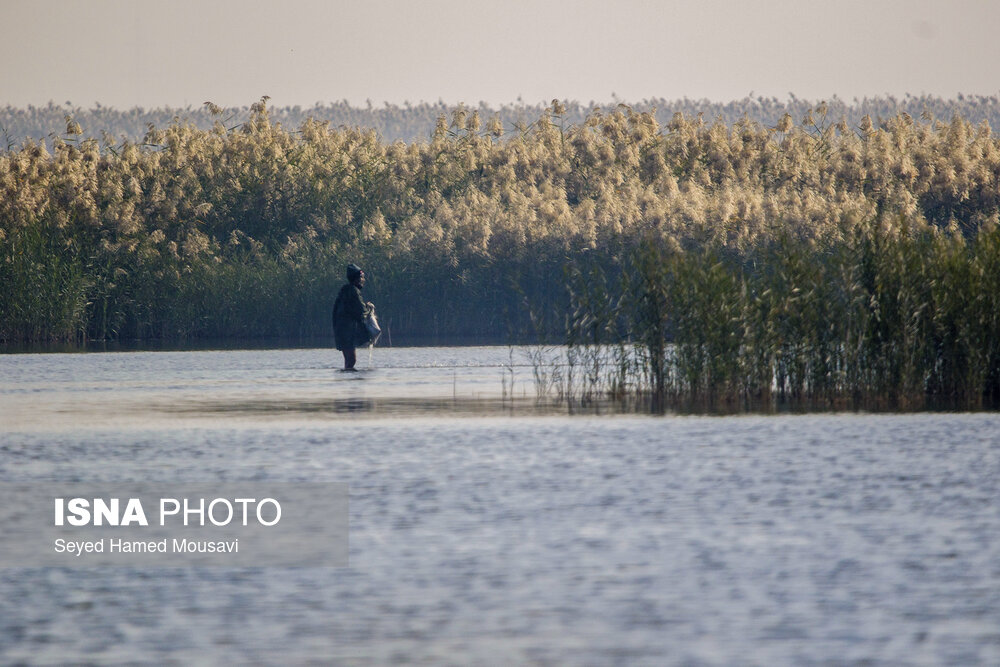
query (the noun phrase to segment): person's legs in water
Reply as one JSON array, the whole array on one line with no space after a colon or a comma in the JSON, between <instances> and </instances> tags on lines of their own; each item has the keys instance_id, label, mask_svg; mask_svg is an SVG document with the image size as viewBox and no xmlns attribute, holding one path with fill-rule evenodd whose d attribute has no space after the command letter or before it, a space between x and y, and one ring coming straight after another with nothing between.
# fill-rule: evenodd
<instances>
[{"instance_id":1,"label":"person's legs in water","mask_svg":"<svg viewBox=\"0 0 1000 667\"><path fill-rule=\"evenodd\" d=\"M345 348L343 351L345 366L344 365L345 370L353 370L356 363L356 352L355 348Z\"/></svg>"}]
</instances>

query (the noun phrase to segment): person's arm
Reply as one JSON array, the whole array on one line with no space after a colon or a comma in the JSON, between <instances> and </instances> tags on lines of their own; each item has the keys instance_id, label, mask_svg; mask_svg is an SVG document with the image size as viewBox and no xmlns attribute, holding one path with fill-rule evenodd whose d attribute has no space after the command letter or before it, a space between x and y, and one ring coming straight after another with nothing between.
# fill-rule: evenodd
<instances>
[{"instance_id":1,"label":"person's arm","mask_svg":"<svg viewBox=\"0 0 1000 667\"><path fill-rule=\"evenodd\" d=\"M362 323L367 315L367 307L362 298L360 291L355 288L354 291L354 295L348 302L348 313L351 318Z\"/></svg>"}]
</instances>

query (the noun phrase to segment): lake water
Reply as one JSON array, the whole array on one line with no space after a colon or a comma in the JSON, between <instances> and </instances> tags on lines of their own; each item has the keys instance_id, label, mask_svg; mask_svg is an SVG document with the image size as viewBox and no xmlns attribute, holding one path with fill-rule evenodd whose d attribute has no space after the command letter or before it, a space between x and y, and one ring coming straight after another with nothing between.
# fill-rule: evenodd
<instances>
[{"instance_id":1,"label":"lake water","mask_svg":"<svg viewBox=\"0 0 1000 667\"><path fill-rule=\"evenodd\" d=\"M531 370L521 349L497 348L379 348L359 353L359 373L340 372L340 354L329 349L0 355L0 481L163 482L338 481L350 486L350 567L341 568L0 568L0 663L380 664L390 662L450 664L851 665L1000 665L1000 414L828 414L781 416L569 416L531 408Z\"/></svg>"}]
</instances>

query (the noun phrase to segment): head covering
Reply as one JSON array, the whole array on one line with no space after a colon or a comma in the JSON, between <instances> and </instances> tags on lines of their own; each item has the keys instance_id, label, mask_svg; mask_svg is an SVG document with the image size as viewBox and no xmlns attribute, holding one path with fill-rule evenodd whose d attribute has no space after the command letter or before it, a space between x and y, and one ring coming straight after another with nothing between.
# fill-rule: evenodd
<instances>
[{"instance_id":1,"label":"head covering","mask_svg":"<svg viewBox=\"0 0 1000 667\"><path fill-rule=\"evenodd\" d=\"M347 265L346 272L346 277L347 281L352 283L356 281L360 276L362 272L362 269L356 265L352 263Z\"/></svg>"}]
</instances>

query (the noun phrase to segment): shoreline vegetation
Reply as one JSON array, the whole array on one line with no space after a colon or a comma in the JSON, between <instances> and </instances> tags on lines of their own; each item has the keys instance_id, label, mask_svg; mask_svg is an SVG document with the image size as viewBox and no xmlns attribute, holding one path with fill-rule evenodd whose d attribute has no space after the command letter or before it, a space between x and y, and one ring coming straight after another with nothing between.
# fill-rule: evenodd
<instances>
[{"instance_id":1,"label":"shoreline vegetation","mask_svg":"<svg viewBox=\"0 0 1000 667\"><path fill-rule=\"evenodd\" d=\"M645 239L609 274L602 266L572 266L567 274L572 299L563 348L535 346L531 354L538 400L579 410L612 405L621 409L660 412L765 412L779 410L861 410L884 411L997 409L1000 405L1000 228L993 224L971 239L926 227L913 231L904 217L858 226L845 241L819 246L783 235L742 254L715 244L685 251L656 239Z\"/></svg>"},{"instance_id":2,"label":"shoreline vegetation","mask_svg":"<svg viewBox=\"0 0 1000 667\"><path fill-rule=\"evenodd\" d=\"M677 113L664 123L655 111L620 105L575 116L560 101L515 124L461 106L439 116L428 140L386 141L372 130L307 119L293 130L274 120L264 97L237 123L229 111L205 104L215 125L206 129L178 119L135 140L89 139L74 116L65 117L65 134L8 146L0 154L0 341L8 345L37 341L140 340L329 336L331 303L350 260L364 267L382 323L400 346L411 339L549 340L569 345L565 363L554 363L541 351L534 360L540 399L583 403L608 399L663 410L686 406L726 409L781 405L856 408L921 409L945 404L967 409L996 405L1000 393L1000 146L986 119L976 125L957 114L940 120L931 112L853 119L836 100L763 122L746 115L729 120Z\"/></svg>"},{"instance_id":3,"label":"shoreline vegetation","mask_svg":"<svg viewBox=\"0 0 1000 667\"><path fill-rule=\"evenodd\" d=\"M51 149L51 140L64 131L66 115L70 116L82 127L81 139L91 138L106 142L128 141L141 143L151 126L163 128L177 122L210 131L220 119L226 127L234 128L248 121L254 112L252 106L226 108L221 116L213 112L213 106L116 109L98 104L86 109L67 101L61 105L50 101L46 106L0 107L0 138L8 148L30 139L43 142ZM336 127L371 128L386 143L427 141L433 134L440 116L450 117L456 107L442 101L376 105L370 101L362 108L344 101L315 104L311 107L293 106L268 106L270 121L291 129L298 129L309 119ZM867 115L877 124L905 113L915 118L930 116L946 120L958 115L975 126L984 121L995 129L1000 127L1000 95L959 95L953 98L907 94L902 97L878 96L847 101L834 96L826 101L829 117L857 128ZM751 94L743 99L719 102L702 99L649 99L627 104L637 112L650 112L661 127L668 125L677 112L691 119L701 115L709 123L718 119L727 125L734 125L745 117L768 127L776 126L787 112L794 120L806 117L820 102L791 95L785 100ZM495 107L482 102L466 109L467 113L478 113L481 118L498 118L505 128L516 128L517 124L529 125L551 108L549 103L527 103L520 101ZM614 98L609 104L563 100L562 120L568 125L582 125L593 112L604 112L622 101Z\"/></svg>"}]
</instances>

